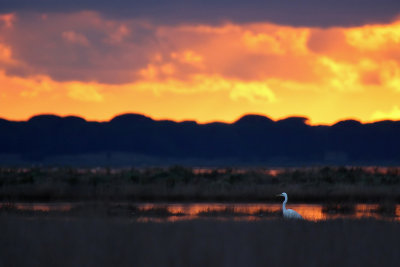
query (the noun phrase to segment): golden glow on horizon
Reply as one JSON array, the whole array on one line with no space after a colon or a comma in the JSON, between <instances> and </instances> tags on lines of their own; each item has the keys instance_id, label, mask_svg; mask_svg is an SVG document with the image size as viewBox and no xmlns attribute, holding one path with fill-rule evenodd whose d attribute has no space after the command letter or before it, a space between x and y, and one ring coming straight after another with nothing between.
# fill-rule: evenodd
<instances>
[{"instance_id":1,"label":"golden glow on horizon","mask_svg":"<svg viewBox=\"0 0 400 267\"><path fill-rule=\"evenodd\" d=\"M397 105L393 107L392 110L388 112L378 111L375 112L372 117L373 120L382 120L390 118L400 118L400 109Z\"/></svg>"},{"instance_id":2,"label":"golden glow on horizon","mask_svg":"<svg viewBox=\"0 0 400 267\"><path fill-rule=\"evenodd\" d=\"M108 120L118 114L129 112L141 113L157 119L185 120L190 119L201 122L220 121L231 122L248 113L262 114L277 119L295 115L308 117L311 124L330 124L342 119L354 118L365 122L384 119L400 120L399 102L400 98L400 20L386 25L368 25L350 28L316 28L281 26L269 23L239 24L229 23L221 26L201 25L165 26L133 21L113 21L105 19L95 12L81 12L57 17L49 15L39 15L40 23L54 23L54 27L43 30L41 37L53 34L59 45L48 44L61 54L66 53L74 58L73 64L46 65L47 59L23 58L24 46L14 40L21 30L18 14L0 14L0 117L19 120L28 118L35 114L50 113L62 115L78 115L90 120ZM103 46L117 52L127 47L122 57L130 60L116 60L114 54L94 53L96 49L102 52ZM105 37L96 43L88 32L93 29L104 32ZM79 64L81 55L87 55L91 68L75 69ZM66 72L76 74L76 78L60 79L51 71L59 69L60 74ZM124 82L101 80L110 73L122 76ZM136 54L128 54L139 49L146 59L135 63ZM156 39L155 43L143 44L135 38ZM139 31L136 27L145 27L150 37Z\"/></svg>"}]
</instances>

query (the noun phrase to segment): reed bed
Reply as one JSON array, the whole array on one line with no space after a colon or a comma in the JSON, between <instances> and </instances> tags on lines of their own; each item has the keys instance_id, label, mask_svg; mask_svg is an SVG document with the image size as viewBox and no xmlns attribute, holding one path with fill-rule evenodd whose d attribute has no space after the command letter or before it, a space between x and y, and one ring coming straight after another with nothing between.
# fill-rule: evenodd
<instances>
[{"instance_id":1,"label":"reed bed","mask_svg":"<svg viewBox=\"0 0 400 267\"><path fill-rule=\"evenodd\" d=\"M243 201L280 201L274 196L283 191L289 193L290 202L340 202L400 202L400 172L398 168L327 167L301 168L292 168L273 170L263 168L241 169L228 168L216 169L197 169L174 166L169 168L123 169L95 168L10 168L0 167L0 201L154 201Z\"/></svg>"}]
</instances>

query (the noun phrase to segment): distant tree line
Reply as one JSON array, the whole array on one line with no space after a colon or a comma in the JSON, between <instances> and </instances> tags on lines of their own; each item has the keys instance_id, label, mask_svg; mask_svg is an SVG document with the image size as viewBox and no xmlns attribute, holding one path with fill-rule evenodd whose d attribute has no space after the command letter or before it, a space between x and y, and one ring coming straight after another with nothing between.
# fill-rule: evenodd
<instances>
[{"instance_id":1,"label":"distant tree line","mask_svg":"<svg viewBox=\"0 0 400 267\"><path fill-rule=\"evenodd\" d=\"M220 122L201 124L191 121L177 122L166 120L157 121L139 114L125 114L114 118L107 122L99 122L87 121L78 117L60 117L52 115L42 115L33 117L27 121L11 121L0 119L0 154L16 154L32 160L37 160L58 155L71 155L91 153L106 153L121 152L160 157L212 159L232 158L249 162L269 162L277 164L304 162L351 164L398 164L400 160L400 121L383 121L365 124L352 120L341 121L331 126L309 126L305 117L292 117L277 121L258 115L247 115L230 124Z\"/></svg>"}]
</instances>

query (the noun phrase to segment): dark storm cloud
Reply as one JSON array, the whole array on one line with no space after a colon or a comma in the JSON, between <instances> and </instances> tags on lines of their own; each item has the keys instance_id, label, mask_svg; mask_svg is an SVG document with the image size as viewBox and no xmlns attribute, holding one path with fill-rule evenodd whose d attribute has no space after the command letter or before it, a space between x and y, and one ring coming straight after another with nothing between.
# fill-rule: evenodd
<instances>
[{"instance_id":1,"label":"dark storm cloud","mask_svg":"<svg viewBox=\"0 0 400 267\"><path fill-rule=\"evenodd\" d=\"M0 27L0 41L4 39L8 46L12 47L12 55L15 60L24 64L15 65L9 64L6 68L8 74L20 76L26 76L39 73L46 74L59 81L72 80L94 80L110 83L124 83L132 80L138 70L147 64L150 51L159 50L157 42L154 38L154 28L138 23L134 23L106 20L95 12L79 12L66 14L62 13L43 16L27 13L18 16L13 23L12 28Z\"/></svg>"},{"instance_id":2,"label":"dark storm cloud","mask_svg":"<svg viewBox=\"0 0 400 267\"><path fill-rule=\"evenodd\" d=\"M367 23L388 22L395 18L400 12L400 1L396 0L292 0L250 0L246 1L230 0L171 0L167 1L157 0L138 1L124 0L107 1L103 0L82 0L76 1L54 0L0 0L0 13L25 11L48 12L71 12L83 10L94 10L109 16L121 18L142 18L161 23L216 23L227 20L241 23L246 22L268 21L281 24L308 26L351 26Z\"/></svg>"}]
</instances>

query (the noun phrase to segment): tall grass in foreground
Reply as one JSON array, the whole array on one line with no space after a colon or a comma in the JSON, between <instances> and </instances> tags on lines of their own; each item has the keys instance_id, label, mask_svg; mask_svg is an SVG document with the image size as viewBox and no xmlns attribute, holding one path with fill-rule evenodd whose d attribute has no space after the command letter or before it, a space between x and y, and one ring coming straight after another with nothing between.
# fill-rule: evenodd
<instances>
[{"instance_id":1,"label":"tall grass in foreground","mask_svg":"<svg viewBox=\"0 0 400 267\"><path fill-rule=\"evenodd\" d=\"M339 220L320 222L274 220L258 222L244 222L205 220L189 221L170 223L133 223L128 220L112 219L81 219L67 220L0 216L0 266L174 266L305 266L398 266L400 259L400 243L398 239L400 235L400 223L370 220Z\"/></svg>"}]
</instances>

